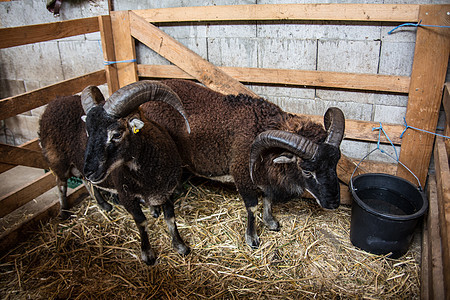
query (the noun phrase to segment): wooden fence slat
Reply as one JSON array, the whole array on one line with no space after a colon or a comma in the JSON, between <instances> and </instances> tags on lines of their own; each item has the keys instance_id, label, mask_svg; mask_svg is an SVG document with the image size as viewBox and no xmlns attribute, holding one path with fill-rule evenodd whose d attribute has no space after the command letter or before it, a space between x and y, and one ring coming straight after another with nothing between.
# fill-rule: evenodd
<instances>
[{"instance_id":1,"label":"wooden fence slat","mask_svg":"<svg viewBox=\"0 0 450 300\"><path fill-rule=\"evenodd\" d=\"M444 108L445 115L445 119L446 121L444 127L445 125L444 133L446 136L450 136L450 82L447 82L445 85L443 99L442 103ZM450 158L450 139L446 139L445 142L446 148L449 155L449 160Z\"/></svg>"},{"instance_id":2,"label":"wooden fence slat","mask_svg":"<svg viewBox=\"0 0 450 300\"><path fill-rule=\"evenodd\" d=\"M0 49L33 43L46 41L68 37L77 35L90 33L98 31L99 29L97 17L93 17L89 18L79 19L64 21L34 25L23 26L10 28L0 28Z\"/></svg>"},{"instance_id":3,"label":"wooden fence slat","mask_svg":"<svg viewBox=\"0 0 450 300\"><path fill-rule=\"evenodd\" d=\"M82 91L87 85L100 85L106 82L105 70L100 70L77 77L59 82L55 84L29 92L0 100L0 120L8 118L46 104L58 96L63 96L72 95Z\"/></svg>"},{"instance_id":4,"label":"wooden fence slat","mask_svg":"<svg viewBox=\"0 0 450 300\"><path fill-rule=\"evenodd\" d=\"M138 10L132 11L149 22L168 22L213 21L268 20L329 20L338 21L342 20L349 21L375 21L398 22L418 22L418 15L419 5L395 4L391 5L385 4L258 4L254 5L232 5L216 6L184 7Z\"/></svg>"},{"instance_id":5,"label":"wooden fence slat","mask_svg":"<svg viewBox=\"0 0 450 300\"><path fill-rule=\"evenodd\" d=\"M8 214L26 203L27 203L52 188L56 185L56 180L54 175L50 172L43 175L27 185L0 198L0 218Z\"/></svg>"},{"instance_id":6,"label":"wooden fence slat","mask_svg":"<svg viewBox=\"0 0 450 300\"><path fill-rule=\"evenodd\" d=\"M446 293L450 298L450 223L450 174L448 154L442 137L436 137L436 141L434 153L436 176L438 201L439 205L439 216L442 244L442 258L444 274L444 280Z\"/></svg>"},{"instance_id":7,"label":"wooden fence slat","mask_svg":"<svg viewBox=\"0 0 450 300\"><path fill-rule=\"evenodd\" d=\"M100 30L102 45L104 62L116 61L115 56L114 42L112 32L111 16L99 16L98 18ZM105 66L106 78L108 85L108 90L110 95L115 91L119 89L118 77L117 70L117 64L109 64Z\"/></svg>"},{"instance_id":8,"label":"wooden fence slat","mask_svg":"<svg viewBox=\"0 0 450 300\"><path fill-rule=\"evenodd\" d=\"M0 144L0 163L7 163L32 167L46 169L44 168L48 168L48 164L45 161L41 151L34 151L23 148L8 145L4 144Z\"/></svg>"},{"instance_id":9,"label":"wooden fence slat","mask_svg":"<svg viewBox=\"0 0 450 300\"><path fill-rule=\"evenodd\" d=\"M229 94L245 93L254 96L258 96L239 82L230 77L218 68L202 58L198 55L156 27L130 11L130 24L132 36L167 59L204 84L214 90Z\"/></svg>"},{"instance_id":10,"label":"wooden fence slat","mask_svg":"<svg viewBox=\"0 0 450 300\"><path fill-rule=\"evenodd\" d=\"M35 151L41 151L41 147L40 149L38 138L36 138L21 145L18 147L22 148ZM5 172L15 167L17 165L8 164L4 163L0 163L0 173L1 173Z\"/></svg>"},{"instance_id":11,"label":"wooden fence slat","mask_svg":"<svg viewBox=\"0 0 450 300\"><path fill-rule=\"evenodd\" d=\"M447 69L450 49L450 30L443 28L419 27L417 31L414 57L406 116L406 120L408 125L434 132L436 128L444 83ZM434 140L434 136L420 131L408 129L403 137L400 161L410 168L424 186L428 171ZM446 13L450 11L450 5L421 5L419 17L423 24L434 25L450 25L450 16ZM413 176L403 168L398 168L398 175L415 183Z\"/></svg>"},{"instance_id":12,"label":"wooden fence slat","mask_svg":"<svg viewBox=\"0 0 450 300\"><path fill-rule=\"evenodd\" d=\"M128 61L136 59L135 44L130 32L130 28L129 11L117 11L115 12L111 12L111 20L112 32L114 43L114 55L116 61ZM115 68L117 69L118 83L119 88L134 82L138 81L137 68L137 62L122 62L115 64Z\"/></svg>"},{"instance_id":13,"label":"wooden fence slat","mask_svg":"<svg viewBox=\"0 0 450 300\"><path fill-rule=\"evenodd\" d=\"M26 238L25 231L35 231L38 224L47 222L50 218L55 217L59 214L60 207L59 198L48 198L36 202L32 201L26 204L18 210L22 210L17 216L13 216L13 220L9 222L5 222L4 218L0 220L0 228L8 228L0 233L0 255L6 254L6 253L14 248L16 244ZM68 202L71 207L76 205L89 195L84 185L80 185L69 194L67 198Z\"/></svg>"},{"instance_id":14,"label":"wooden fence slat","mask_svg":"<svg viewBox=\"0 0 450 300\"><path fill-rule=\"evenodd\" d=\"M399 93L408 93L410 78L405 76L395 76L371 74L344 73L334 72L314 71L279 69L251 68L231 67L218 67L230 76L242 82L255 83L274 84L321 87L345 89L388 92ZM194 79L194 77L188 74L175 65L138 65L138 75L144 77Z\"/></svg>"}]
</instances>

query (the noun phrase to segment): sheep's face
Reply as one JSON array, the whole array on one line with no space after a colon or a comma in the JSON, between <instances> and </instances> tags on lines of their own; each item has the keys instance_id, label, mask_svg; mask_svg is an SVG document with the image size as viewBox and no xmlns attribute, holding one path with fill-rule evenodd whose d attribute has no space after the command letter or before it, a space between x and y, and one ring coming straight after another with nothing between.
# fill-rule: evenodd
<instances>
[{"instance_id":1,"label":"sheep's face","mask_svg":"<svg viewBox=\"0 0 450 300\"><path fill-rule=\"evenodd\" d=\"M84 174L87 179L95 184L102 183L114 169L121 166L129 155L130 143L130 136L133 129L136 131L142 128L143 123L137 117L115 118L106 113L102 106L96 106L90 110L86 118L86 127L88 139L85 155Z\"/></svg>"},{"instance_id":2,"label":"sheep's face","mask_svg":"<svg viewBox=\"0 0 450 300\"><path fill-rule=\"evenodd\" d=\"M262 160L265 165L263 168L257 166L256 177L259 185L265 192L279 190L276 194L281 195L288 194L292 196L299 196L306 190L314 197L320 206L326 209L334 209L338 207L340 203L340 191L336 168L340 156L340 152L338 148L327 144L322 144L315 156L309 160L304 160L289 152L274 152L270 153Z\"/></svg>"}]
</instances>

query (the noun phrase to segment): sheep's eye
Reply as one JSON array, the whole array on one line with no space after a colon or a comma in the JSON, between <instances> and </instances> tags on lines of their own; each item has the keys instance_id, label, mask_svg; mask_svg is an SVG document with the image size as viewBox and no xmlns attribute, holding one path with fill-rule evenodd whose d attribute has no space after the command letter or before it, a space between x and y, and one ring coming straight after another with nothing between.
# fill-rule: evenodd
<instances>
[{"instance_id":1,"label":"sheep's eye","mask_svg":"<svg viewBox=\"0 0 450 300\"><path fill-rule=\"evenodd\" d=\"M122 137L122 133L118 132L114 132L116 133L113 133L112 138L112 140L118 140Z\"/></svg>"},{"instance_id":2,"label":"sheep's eye","mask_svg":"<svg viewBox=\"0 0 450 300\"><path fill-rule=\"evenodd\" d=\"M302 172L305 177L309 177L308 178L313 176L312 172L311 171L303 170L302 171Z\"/></svg>"}]
</instances>

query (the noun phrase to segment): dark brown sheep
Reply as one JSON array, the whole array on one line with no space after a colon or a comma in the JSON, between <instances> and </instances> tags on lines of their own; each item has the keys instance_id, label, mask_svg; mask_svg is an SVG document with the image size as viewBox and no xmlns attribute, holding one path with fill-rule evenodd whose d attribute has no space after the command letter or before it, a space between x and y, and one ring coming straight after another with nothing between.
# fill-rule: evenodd
<instances>
[{"instance_id":1,"label":"dark brown sheep","mask_svg":"<svg viewBox=\"0 0 450 300\"><path fill-rule=\"evenodd\" d=\"M307 189L322 207L329 209L338 208L340 201L340 194L336 168L340 155L339 146L344 134L344 116L338 108L330 108L324 116L325 128L304 118L284 112L277 106L261 98L254 98L244 95L225 95L215 92L196 83L183 80L165 80L164 83L172 88L179 96L189 116L191 131L189 136L183 129L183 119L172 111L165 105L157 105L153 103L147 103L141 107L145 116L164 126L177 144L183 162L191 172L208 178L223 180L229 179L234 183L244 201L248 215L246 234L246 242L252 247L259 247L259 240L255 225L255 215L259 195L262 191L264 203L263 221L271 230L279 230L279 222L272 216L272 201L281 198L288 199L302 194Z\"/></svg>"},{"instance_id":2,"label":"dark brown sheep","mask_svg":"<svg viewBox=\"0 0 450 300\"><path fill-rule=\"evenodd\" d=\"M41 120L40 139L44 154L51 168L58 178L58 184L64 183L70 175L83 176L97 187L118 194L118 200L133 217L141 235L141 252L143 261L149 264L154 264L156 256L149 243L146 226L147 220L141 209L141 203L151 206L162 206L174 248L182 255L188 254L190 250L181 239L176 226L172 197L181 180L181 160L174 143L167 131L156 123L142 116L138 110L139 105L147 101L154 101L168 103L182 115L187 117L178 97L168 86L152 81L140 81L119 89L105 103L102 93L95 87L87 87L80 96L64 97L50 103ZM61 197L62 207L67 208L64 202L66 197Z\"/></svg>"}]
</instances>

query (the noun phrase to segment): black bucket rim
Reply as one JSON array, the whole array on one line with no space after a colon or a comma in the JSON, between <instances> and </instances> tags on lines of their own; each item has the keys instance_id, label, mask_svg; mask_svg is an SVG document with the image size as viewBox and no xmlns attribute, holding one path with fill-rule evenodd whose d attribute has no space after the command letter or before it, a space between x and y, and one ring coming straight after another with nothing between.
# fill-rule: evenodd
<instances>
[{"instance_id":1,"label":"black bucket rim","mask_svg":"<svg viewBox=\"0 0 450 300\"><path fill-rule=\"evenodd\" d=\"M380 173L364 173L366 174L361 174L351 179L350 186L351 193L355 202L363 209L369 213L389 220L400 221L404 221L413 220L419 218L424 215L428 208L428 202L422 189L417 187L409 181L403 178L396 176L388 174ZM392 179L398 180L414 188L420 195L423 201L422 207L416 212L412 214L406 215L397 215L393 214L381 213L365 203L364 201L359 198L354 187L354 181L362 177L373 176L373 175L391 178Z\"/></svg>"}]
</instances>

